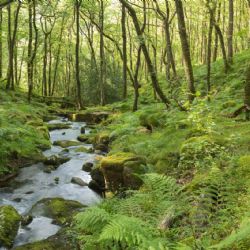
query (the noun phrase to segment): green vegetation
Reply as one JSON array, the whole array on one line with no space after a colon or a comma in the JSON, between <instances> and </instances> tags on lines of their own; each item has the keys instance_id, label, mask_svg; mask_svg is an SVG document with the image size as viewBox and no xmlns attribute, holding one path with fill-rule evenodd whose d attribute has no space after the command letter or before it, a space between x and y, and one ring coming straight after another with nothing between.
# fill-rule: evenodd
<instances>
[{"instance_id":1,"label":"green vegetation","mask_svg":"<svg viewBox=\"0 0 250 250\"><path fill-rule=\"evenodd\" d=\"M10 92L6 93L1 89L0 103L1 101L0 111L1 115L0 120L0 177L17 171L19 165L29 164L33 161L38 161L42 159L41 151L50 147L48 130L46 124L44 124L42 119L47 112L47 108L45 105L35 102L30 105L26 102L25 95L21 92Z\"/></svg>"},{"instance_id":2,"label":"green vegetation","mask_svg":"<svg viewBox=\"0 0 250 250\"><path fill-rule=\"evenodd\" d=\"M197 0L193 1L173 0L97 0L26 1L0 0L0 186L6 186L15 191L5 199L6 189L0 190L0 204L11 204L20 208L33 192L32 188L22 195L14 196L20 185L41 185L41 193L45 190L54 197L43 198L36 203L22 220L27 225L32 220L32 216L45 216L62 227L57 234L44 240L21 246L15 249L52 250L56 249L111 250L250 250L250 72L250 31L249 26L250 0ZM21 218L12 206L0 206L0 246L12 247ZM86 198L88 204L99 199L89 189L94 190L104 198L101 202L88 208L76 201L55 197L54 192L63 197L76 190L72 197L83 191L81 200ZM18 169L36 162L42 163L33 166L27 181L18 179L9 185L7 181L18 174ZM64 118L59 124L48 123L59 116ZM92 179L86 184L86 171ZM50 133L53 139L53 147L49 141ZM43 156L42 151L52 148L45 153L48 157Z\"/></svg>"}]
</instances>

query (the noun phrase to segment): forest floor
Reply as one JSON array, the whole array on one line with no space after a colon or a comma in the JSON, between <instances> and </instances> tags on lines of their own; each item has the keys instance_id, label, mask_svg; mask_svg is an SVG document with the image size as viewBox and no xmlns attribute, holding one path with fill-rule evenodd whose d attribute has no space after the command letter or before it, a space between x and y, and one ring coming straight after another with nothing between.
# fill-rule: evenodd
<instances>
[{"instance_id":1,"label":"forest floor","mask_svg":"<svg viewBox=\"0 0 250 250\"><path fill-rule=\"evenodd\" d=\"M250 122L245 120L243 114L234 119L227 117L243 104L245 71L250 58L250 50L235 56L233 67L228 74L223 74L223 66L221 60L213 64L211 102L201 96L205 90L206 66L195 67L195 77L200 94L187 112L180 111L177 107L166 110L164 106L150 96L144 96L137 112L131 112L132 98L127 101L101 107L90 108L89 110L108 111L112 112L108 119L96 126L89 138L96 144L104 144L110 149L105 163L112 158L112 164L122 162L124 157L139 157L143 159L143 173L151 173L164 174L172 179L164 179L154 176L149 176L149 180L145 179L143 188L121 200L115 197L109 198L98 207L80 214L76 218L77 226L70 229L70 235L75 230L74 239L90 247L85 249L99 249L94 247L106 246L109 241L124 237L108 231L105 225L109 224L116 233L119 228L120 222L123 226L123 232L129 240L130 223L137 227L138 241L132 244L144 244L148 246L175 244L176 249L193 249L197 247L224 249L249 249L249 241L245 236L250 230L249 216L250 184L248 176L250 172ZM0 123L0 177L15 172L17 165L31 159L39 160L42 150L49 147L48 131L42 120L47 118L49 108L45 105L34 101L31 105L27 104L25 97L21 92L12 92L5 94L1 90ZM164 219L169 221L165 227L164 233L159 227ZM170 192L162 189L176 185ZM96 167L105 167L103 159ZM97 218L98 212L107 217ZM116 220L116 225L112 224L112 219ZM184 193L185 198L180 195L180 191ZM85 229L92 223L91 229ZM132 243L126 242L127 246Z\"/></svg>"}]
</instances>

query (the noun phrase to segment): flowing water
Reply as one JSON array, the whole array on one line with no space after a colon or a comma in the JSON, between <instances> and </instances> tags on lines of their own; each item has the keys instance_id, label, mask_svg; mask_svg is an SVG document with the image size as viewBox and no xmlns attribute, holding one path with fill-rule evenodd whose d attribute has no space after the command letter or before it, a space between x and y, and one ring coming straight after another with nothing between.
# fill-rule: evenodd
<instances>
[{"instance_id":1,"label":"flowing water","mask_svg":"<svg viewBox=\"0 0 250 250\"><path fill-rule=\"evenodd\" d=\"M86 147L91 147L91 145L82 144L81 146L77 146L69 147L68 153L62 148L58 146L53 146L48 150L44 152L45 156L57 155L65 157L70 157L71 160L59 166L56 170L49 174L43 172L44 167L44 163L38 163L26 168L22 168L19 175L10 183L8 187L0 188L0 205L11 205L16 208L20 214L25 215L32 207L35 203L44 198L49 198L58 197L70 200L74 200L86 205L92 205L97 203L101 200L100 196L87 187L82 187L71 183L71 177L79 177L87 183L91 180L89 173L82 171L82 165L86 162L93 162L96 155L88 153L75 152L75 149L82 146ZM16 246L44 239L57 233L60 227L52 223L52 219L37 214L33 219L32 223L27 226L20 228L14 244ZM87 124L80 122L70 122L71 128L60 130L55 130L50 132L50 139L52 143L59 140L77 140L77 136L79 136L81 127L85 126ZM66 119L62 118L62 119L50 121L50 123L69 123ZM59 178L58 185L55 181L55 178ZM86 128L86 133L90 133L89 132ZM0 247L0 250L5 249Z\"/></svg>"}]
</instances>

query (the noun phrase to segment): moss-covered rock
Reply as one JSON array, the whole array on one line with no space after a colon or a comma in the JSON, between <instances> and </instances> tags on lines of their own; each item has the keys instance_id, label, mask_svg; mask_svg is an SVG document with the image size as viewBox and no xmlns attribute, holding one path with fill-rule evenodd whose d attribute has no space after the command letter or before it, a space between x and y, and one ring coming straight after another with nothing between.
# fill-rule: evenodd
<instances>
[{"instance_id":1,"label":"moss-covered rock","mask_svg":"<svg viewBox=\"0 0 250 250\"><path fill-rule=\"evenodd\" d=\"M94 139L94 147L97 151L98 150L105 152L108 152L109 148L110 139L109 134L108 132L104 132L97 134Z\"/></svg>"},{"instance_id":2,"label":"moss-covered rock","mask_svg":"<svg viewBox=\"0 0 250 250\"><path fill-rule=\"evenodd\" d=\"M77 247L73 245L71 241L69 236L67 234L64 229L61 229L57 234L48 238L48 239L32 243L27 244L17 247L14 248L14 250L73 250L77 249Z\"/></svg>"},{"instance_id":3,"label":"moss-covered rock","mask_svg":"<svg viewBox=\"0 0 250 250\"><path fill-rule=\"evenodd\" d=\"M92 137L88 135L82 134L78 136L77 139L78 141L90 144L93 142L92 139Z\"/></svg>"},{"instance_id":4,"label":"moss-covered rock","mask_svg":"<svg viewBox=\"0 0 250 250\"><path fill-rule=\"evenodd\" d=\"M9 248L11 248L13 244L15 238L18 231L19 226L21 219L21 217L15 209L11 206L1 206L0 209L0 247L3 246Z\"/></svg>"},{"instance_id":5,"label":"moss-covered rock","mask_svg":"<svg viewBox=\"0 0 250 250\"><path fill-rule=\"evenodd\" d=\"M56 141L52 144L55 146L59 146L63 148L71 147L73 146L77 146L81 145L81 143L76 141L63 140L61 141Z\"/></svg>"},{"instance_id":6,"label":"moss-covered rock","mask_svg":"<svg viewBox=\"0 0 250 250\"><path fill-rule=\"evenodd\" d=\"M62 198L46 198L39 201L34 205L29 213L29 214L33 215L37 215L37 213L41 215L46 216L53 219L56 224L62 225L66 223L71 221L71 219L75 212L79 211L80 210L85 207L84 205L76 201L70 200L66 200Z\"/></svg>"},{"instance_id":7,"label":"moss-covered rock","mask_svg":"<svg viewBox=\"0 0 250 250\"><path fill-rule=\"evenodd\" d=\"M83 146L79 147L74 150L76 153L88 153L89 151L89 149Z\"/></svg>"},{"instance_id":8,"label":"moss-covered rock","mask_svg":"<svg viewBox=\"0 0 250 250\"><path fill-rule=\"evenodd\" d=\"M102 111L96 112L86 111L82 111L82 112L74 114L68 114L68 118L73 121L81 122L85 122L89 124L93 124L100 123L108 118L110 114L109 112Z\"/></svg>"},{"instance_id":9,"label":"moss-covered rock","mask_svg":"<svg viewBox=\"0 0 250 250\"><path fill-rule=\"evenodd\" d=\"M47 125L50 132L51 131L56 130L67 129L71 128L71 125L66 123L67 124L63 123L60 123L56 124L49 124Z\"/></svg>"},{"instance_id":10,"label":"moss-covered rock","mask_svg":"<svg viewBox=\"0 0 250 250\"><path fill-rule=\"evenodd\" d=\"M48 157L43 160L43 162L45 165L49 165L58 166L64 163L65 163L71 159L68 157L59 157L55 155L51 155L53 156Z\"/></svg>"},{"instance_id":11,"label":"moss-covered rock","mask_svg":"<svg viewBox=\"0 0 250 250\"><path fill-rule=\"evenodd\" d=\"M137 156L131 153L126 153L123 152L112 155L103 158L100 163L100 167L103 173L106 182L107 188L113 192L115 192L121 189L137 188L141 185L141 181L137 174L142 174L146 172L144 165L145 163L145 159L139 156Z\"/></svg>"}]
</instances>

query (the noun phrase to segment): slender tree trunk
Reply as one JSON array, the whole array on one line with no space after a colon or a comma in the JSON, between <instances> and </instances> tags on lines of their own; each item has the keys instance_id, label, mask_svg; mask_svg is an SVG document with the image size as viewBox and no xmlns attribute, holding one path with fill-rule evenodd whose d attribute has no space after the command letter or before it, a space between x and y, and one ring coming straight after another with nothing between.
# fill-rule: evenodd
<instances>
[{"instance_id":1,"label":"slender tree trunk","mask_svg":"<svg viewBox=\"0 0 250 250\"><path fill-rule=\"evenodd\" d=\"M51 39L51 35L50 33L49 40L49 47L48 51L49 57L49 62L48 77L48 92L49 96L52 96L52 81L51 77L52 71L52 48Z\"/></svg>"},{"instance_id":2,"label":"slender tree trunk","mask_svg":"<svg viewBox=\"0 0 250 250\"><path fill-rule=\"evenodd\" d=\"M212 49L211 51L212 43L213 26L213 16L212 17L210 12L209 26L208 33L207 50L207 92L208 98L210 97L209 96L211 88L211 83L210 79L211 75L211 61ZM214 9L213 11L213 15L214 15ZM211 99L207 99L209 100Z\"/></svg>"},{"instance_id":3,"label":"slender tree trunk","mask_svg":"<svg viewBox=\"0 0 250 250\"><path fill-rule=\"evenodd\" d=\"M75 69L76 80L77 94L77 98L78 106L80 109L84 107L83 106L81 94L81 87L80 76L79 61L79 57L80 39L80 8L82 0L75 0L75 7L76 25L76 36L75 55Z\"/></svg>"},{"instance_id":4,"label":"slender tree trunk","mask_svg":"<svg viewBox=\"0 0 250 250\"><path fill-rule=\"evenodd\" d=\"M47 84L47 62L48 46L48 36L47 32L44 36L44 47L43 64L43 87L44 93L43 91L43 96L47 96L48 95Z\"/></svg>"},{"instance_id":5,"label":"slender tree trunk","mask_svg":"<svg viewBox=\"0 0 250 250\"><path fill-rule=\"evenodd\" d=\"M147 64L151 79L153 87L156 92L164 104L169 108L170 102L163 92L159 85L157 74L154 66L150 57L149 52L146 45L142 30L141 30L137 16L135 11L131 5L125 0L120 0L120 1L128 10L132 18L135 28L137 35L140 40L140 44L142 48L143 53Z\"/></svg>"},{"instance_id":6,"label":"slender tree trunk","mask_svg":"<svg viewBox=\"0 0 250 250\"><path fill-rule=\"evenodd\" d=\"M63 32L64 28L65 16L63 16L62 21L60 35L58 48L56 56L55 65L53 78L52 89L52 97L54 94L55 86L57 75L57 74L59 63L60 54L61 50L62 40Z\"/></svg>"},{"instance_id":7,"label":"slender tree trunk","mask_svg":"<svg viewBox=\"0 0 250 250\"><path fill-rule=\"evenodd\" d=\"M123 98L126 99L127 97L127 42L126 25L126 9L124 5L122 5L122 17L121 22L122 30L123 48Z\"/></svg>"},{"instance_id":8,"label":"slender tree trunk","mask_svg":"<svg viewBox=\"0 0 250 250\"><path fill-rule=\"evenodd\" d=\"M3 76L3 55L2 51L3 53L2 44L2 24L3 18L2 9L0 9L0 80Z\"/></svg>"},{"instance_id":9,"label":"slender tree trunk","mask_svg":"<svg viewBox=\"0 0 250 250\"><path fill-rule=\"evenodd\" d=\"M218 49L218 35L215 29L215 42L213 54L213 61L214 63L217 59ZM218 7L218 11L217 18L216 22L219 23L220 21L221 8L221 4L219 1Z\"/></svg>"},{"instance_id":10,"label":"slender tree trunk","mask_svg":"<svg viewBox=\"0 0 250 250\"><path fill-rule=\"evenodd\" d=\"M175 0L175 3L178 20L179 33L182 47L183 57L185 65L185 70L188 83L188 91L189 89L188 98L191 103L194 99L196 90L195 92L194 80L192 64L191 59L190 50L188 40L188 36L186 30L184 14L182 2L181 0Z\"/></svg>"},{"instance_id":11,"label":"slender tree trunk","mask_svg":"<svg viewBox=\"0 0 250 250\"><path fill-rule=\"evenodd\" d=\"M37 47L38 43L38 30L36 24L36 1L34 0L29 0L28 3L29 24L29 30L28 49L28 60L27 64L28 74L28 102L32 101L31 100L33 88L33 74L34 60L36 56ZM35 38L34 41L34 47L33 44L33 27L34 29Z\"/></svg>"},{"instance_id":12,"label":"slender tree trunk","mask_svg":"<svg viewBox=\"0 0 250 250\"><path fill-rule=\"evenodd\" d=\"M229 19L228 36L228 62L231 64L233 61L233 39L234 23L234 0L229 0Z\"/></svg>"},{"instance_id":13,"label":"slender tree trunk","mask_svg":"<svg viewBox=\"0 0 250 250\"><path fill-rule=\"evenodd\" d=\"M8 53L9 51L8 59L8 63L7 80L6 89L8 90L12 86L13 76L13 58L12 41L12 33L11 28L12 24L11 19L11 6L10 3L7 7L8 13Z\"/></svg>"},{"instance_id":14,"label":"slender tree trunk","mask_svg":"<svg viewBox=\"0 0 250 250\"><path fill-rule=\"evenodd\" d=\"M19 87L20 83L20 82L22 74L22 70L24 58L25 52L25 48L23 48L21 60L20 64L19 69L17 80L17 84Z\"/></svg>"},{"instance_id":15,"label":"slender tree trunk","mask_svg":"<svg viewBox=\"0 0 250 250\"><path fill-rule=\"evenodd\" d=\"M103 36L104 28L104 7L103 0L100 0L99 20L100 24L100 80L100 102L102 106L105 104L105 96L104 92L105 80L105 66L104 49L104 34Z\"/></svg>"}]
</instances>

